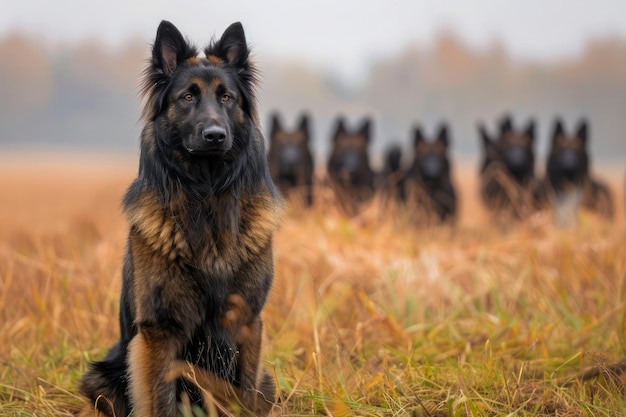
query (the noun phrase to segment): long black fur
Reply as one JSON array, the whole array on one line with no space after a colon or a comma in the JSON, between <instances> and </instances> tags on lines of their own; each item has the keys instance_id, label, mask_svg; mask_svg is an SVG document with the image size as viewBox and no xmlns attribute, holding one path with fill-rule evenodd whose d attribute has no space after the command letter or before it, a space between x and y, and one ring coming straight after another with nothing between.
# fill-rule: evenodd
<instances>
[{"instance_id":1,"label":"long black fur","mask_svg":"<svg viewBox=\"0 0 626 417\"><path fill-rule=\"evenodd\" d=\"M126 416L131 411L129 367L129 345L140 332L150 335L160 331L173 343L181 343L180 360L185 360L222 378L236 387L245 386L236 364L239 345L231 331L223 327L223 318L228 309L227 297L235 293L242 297L252 319L257 320L271 286L273 274L271 240L262 229L261 241L252 243L248 251L232 245L244 238L246 233L256 236L259 226L246 220L253 210L280 211L281 199L269 175L263 137L259 128L254 87L257 81L256 71L251 62L242 27L237 22L227 29L221 39L212 41L204 50L206 58L197 58L197 49L186 41L172 23L164 21L160 25L152 52L152 58L143 76L142 94L144 98L143 119L145 125L142 132L138 175L124 196L123 206L130 223L128 247L124 262L119 321L121 338L110 350L104 360L92 364L80 383L80 390L105 415ZM206 78L210 75L223 78L235 86L242 115L227 120L233 147L218 155L194 155L183 144L184 136L179 130L179 118L171 114L174 103L173 90L181 77ZM174 297L170 289L158 287L146 295L137 293L149 282L136 282L138 276L144 278L153 266L190 289L187 300L177 300L173 310L167 300ZM163 213L163 221L174 224L172 235L155 237L162 247L156 247L144 237L141 222L148 221L152 212ZM210 252L225 253L226 267L211 267L204 258ZM160 416L175 416L169 398L163 398L163 405L154 412ZM141 309L156 313L143 319L138 318L138 301L149 300ZM199 394L179 380L177 392L185 389L196 401ZM252 202L250 208L242 202L242 197ZM178 242L176 232L183 236L184 243ZM148 198L158 196L156 203ZM223 240L223 234L234 241ZM214 262L217 266L222 260L218 258Z\"/></svg>"}]
</instances>

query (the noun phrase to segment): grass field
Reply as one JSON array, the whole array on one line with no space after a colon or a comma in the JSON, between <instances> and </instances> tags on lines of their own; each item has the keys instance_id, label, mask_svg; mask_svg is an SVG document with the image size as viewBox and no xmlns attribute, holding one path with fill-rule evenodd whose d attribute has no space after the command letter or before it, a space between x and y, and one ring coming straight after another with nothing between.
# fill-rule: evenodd
<instances>
[{"instance_id":1,"label":"grass field","mask_svg":"<svg viewBox=\"0 0 626 417\"><path fill-rule=\"evenodd\" d=\"M419 230L394 216L384 216L373 208L357 219L345 219L321 204L309 211L290 209L275 239L276 281L264 313L266 336L265 362L278 381L281 397L279 405L284 416L326 415L341 416L554 416L626 416L625 381L621 372L626 352L626 237L624 199L624 168L601 171L610 183L617 203L617 217L612 223L581 212L576 230L559 230L552 226L550 213L539 213L527 222L502 229L483 210L477 196L475 166L470 164L455 169L461 192L461 217L457 227ZM133 158L30 156L11 155L0 160L0 416L70 416L85 404L75 387L89 360L100 359L118 336L117 311L126 228L118 203L137 169Z\"/></svg>"}]
</instances>

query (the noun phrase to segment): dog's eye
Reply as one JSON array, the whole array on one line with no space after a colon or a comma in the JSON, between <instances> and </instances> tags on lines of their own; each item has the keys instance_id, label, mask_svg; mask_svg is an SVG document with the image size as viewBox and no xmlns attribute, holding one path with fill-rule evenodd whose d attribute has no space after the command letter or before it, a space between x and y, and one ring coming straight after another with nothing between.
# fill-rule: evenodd
<instances>
[{"instance_id":1,"label":"dog's eye","mask_svg":"<svg viewBox=\"0 0 626 417\"><path fill-rule=\"evenodd\" d=\"M221 101L224 103L229 102L231 100L231 96L227 94L223 94L221 98Z\"/></svg>"},{"instance_id":2,"label":"dog's eye","mask_svg":"<svg viewBox=\"0 0 626 417\"><path fill-rule=\"evenodd\" d=\"M193 100L194 96L190 93L188 93L183 96L183 100L187 101L188 102L194 101Z\"/></svg>"}]
</instances>

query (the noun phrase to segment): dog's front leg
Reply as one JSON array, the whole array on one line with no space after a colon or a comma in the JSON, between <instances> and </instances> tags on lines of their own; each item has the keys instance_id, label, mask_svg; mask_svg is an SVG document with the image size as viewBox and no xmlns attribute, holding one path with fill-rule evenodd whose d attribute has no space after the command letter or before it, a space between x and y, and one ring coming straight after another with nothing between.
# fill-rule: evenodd
<instances>
[{"instance_id":1,"label":"dog's front leg","mask_svg":"<svg viewBox=\"0 0 626 417\"><path fill-rule=\"evenodd\" d=\"M242 390L242 402L258 416L266 416L269 412L274 402L275 388L274 382L261 363L262 337L262 331L263 327L261 318L257 316L241 328L237 338L237 343L240 353L237 365L237 378Z\"/></svg>"},{"instance_id":2,"label":"dog's front leg","mask_svg":"<svg viewBox=\"0 0 626 417\"><path fill-rule=\"evenodd\" d=\"M236 381L240 388L240 400L245 407L259 416L264 416L268 414L274 401L275 389L274 382L261 365L262 336L263 326L261 318L253 315L249 305L239 294L231 294L227 300L227 309L222 319L222 325L233 334L239 353L237 364Z\"/></svg>"},{"instance_id":3,"label":"dog's front leg","mask_svg":"<svg viewBox=\"0 0 626 417\"><path fill-rule=\"evenodd\" d=\"M178 347L176 342L177 338L166 330L152 325L139 326L139 331L129 345L128 363L129 367L129 393L135 417L175 417L177 412L176 381L167 377L176 359Z\"/></svg>"}]
</instances>

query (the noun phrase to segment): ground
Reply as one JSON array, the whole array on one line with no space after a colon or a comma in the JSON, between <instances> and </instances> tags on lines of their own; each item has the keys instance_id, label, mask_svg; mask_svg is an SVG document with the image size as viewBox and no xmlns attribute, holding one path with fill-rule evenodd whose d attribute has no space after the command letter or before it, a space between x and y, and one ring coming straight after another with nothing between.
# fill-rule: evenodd
<instances>
[{"instance_id":1,"label":"ground","mask_svg":"<svg viewBox=\"0 0 626 417\"><path fill-rule=\"evenodd\" d=\"M290 206L275 240L276 281L263 314L266 334L264 362L278 382L280 393L278 408L283 415L386 416L509 415L612 416L626 414L621 362L626 358L626 240L624 198L624 167L604 167L599 172L614 191L617 217L613 222L580 212L576 228L556 229L549 212L539 213L523 223L505 225L484 211L478 198L476 164L468 161L454 168L459 187L461 215L456 226L417 230L409 222L410 215L390 214L373 205L356 219L345 219L321 197L310 211ZM117 319L122 260L127 230L120 209L121 196L136 173L135 158L104 155L11 154L0 159L0 415L39 416L72 415L86 403L77 393L77 383L89 360L100 359L118 336Z\"/></svg>"}]
</instances>

